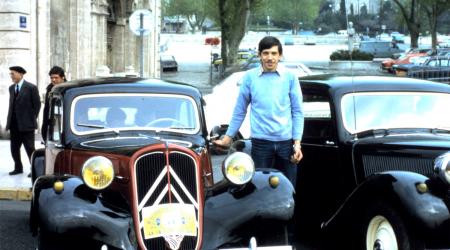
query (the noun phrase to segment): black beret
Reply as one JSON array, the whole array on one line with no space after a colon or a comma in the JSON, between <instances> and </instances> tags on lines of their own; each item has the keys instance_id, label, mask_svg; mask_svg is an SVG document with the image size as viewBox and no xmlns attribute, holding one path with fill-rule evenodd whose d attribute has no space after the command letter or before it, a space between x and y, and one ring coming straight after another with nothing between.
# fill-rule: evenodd
<instances>
[{"instance_id":1,"label":"black beret","mask_svg":"<svg viewBox=\"0 0 450 250\"><path fill-rule=\"evenodd\" d=\"M26 71L23 67L19 66L13 66L9 68L9 70L19 72L17 73L25 74L26 72Z\"/></svg>"}]
</instances>

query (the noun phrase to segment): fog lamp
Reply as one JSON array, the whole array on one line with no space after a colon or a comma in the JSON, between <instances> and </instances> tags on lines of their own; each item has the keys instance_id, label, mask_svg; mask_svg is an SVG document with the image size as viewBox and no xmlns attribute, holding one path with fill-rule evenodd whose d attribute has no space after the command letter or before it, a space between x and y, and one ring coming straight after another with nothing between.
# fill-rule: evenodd
<instances>
[{"instance_id":1,"label":"fog lamp","mask_svg":"<svg viewBox=\"0 0 450 250\"><path fill-rule=\"evenodd\" d=\"M108 158L101 156L96 156L88 159L84 164L82 170L82 177L85 184L89 187L96 190L100 190L106 188L111 184L114 177L114 171L112 162Z\"/></svg>"},{"instance_id":2,"label":"fog lamp","mask_svg":"<svg viewBox=\"0 0 450 250\"><path fill-rule=\"evenodd\" d=\"M64 184L63 182L58 180L59 181L55 181L54 183L54 186L53 187L55 192L59 194L64 190Z\"/></svg>"}]
</instances>

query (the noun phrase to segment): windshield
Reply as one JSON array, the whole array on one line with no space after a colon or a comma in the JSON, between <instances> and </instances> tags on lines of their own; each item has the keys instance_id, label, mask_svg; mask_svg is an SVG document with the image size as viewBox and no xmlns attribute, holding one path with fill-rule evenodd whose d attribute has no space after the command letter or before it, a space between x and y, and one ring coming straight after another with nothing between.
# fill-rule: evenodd
<instances>
[{"instance_id":1,"label":"windshield","mask_svg":"<svg viewBox=\"0 0 450 250\"><path fill-rule=\"evenodd\" d=\"M450 116L448 116L448 107L450 107L450 94L440 93L406 92L401 93L397 92L374 92L370 93L353 93L345 95L342 99L341 103L343 122L346 130L353 134L359 132L374 129L405 128L435 128L450 129Z\"/></svg>"},{"instance_id":2,"label":"windshield","mask_svg":"<svg viewBox=\"0 0 450 250\"><path fill-rule=\"evenodd\" d=\"M196 133L200 130L199 116L197 108L193 99L188 96L160 94L97 94L93 95L86 95L75 98L71 108L71 129L76 134L84 134L97 133L109 130L119 131L128 130L143 130L170 131L179 133L192 134Z\"/></svg>"}]
</instances>

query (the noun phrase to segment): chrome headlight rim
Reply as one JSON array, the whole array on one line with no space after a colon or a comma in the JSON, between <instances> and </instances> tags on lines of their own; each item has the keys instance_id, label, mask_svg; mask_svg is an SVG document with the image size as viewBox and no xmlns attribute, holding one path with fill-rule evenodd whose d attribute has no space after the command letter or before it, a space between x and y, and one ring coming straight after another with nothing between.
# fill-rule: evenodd
<instances>
[{"instance_id":1,"label":"chrome headlight rim","mask_svg":"<svg viewBox=\"0 0 450 250\"><path fill-rule=\"evenodd\" d=\"M450 151L439 156L435 159L434 166L434 170L442 181L448 185L450 185Z\"/></svg>"},{"instance_id":2,"label":"chrome headlight rim","mask_svg":"<svg viewBox=\"0 0 450 250\"><path fill-rule=\"evenodd\" d=\"M94 190L102 190L110 186L115 176L113 164L110 159L107 158L103 156L93 156L86 160L83 165L81 173L82 179L85 184L86 185L90 188ZM103 168L101 169L96 169L98 170L107 171L111 171L111 174L110 179L100 186L93 185L90 181L87 180L87 176L86 175L88 170L94 170L91 168Z\"/></svg>"},{"instance_id":3,"label":"chrome headlight rim","mask_svg":"<svg viewBox=\"0 0 450 250\"><path fill-rule=\"evenodd\" d=\"M226 180L230 182L235 185L242 185L246 184L251 181L255 173L255 167L254 163L252 159L248 154L241 152L235 152L226 157L222 166L222 172ZM239 176L235 176L228 170L232 169L236 169L236 167L243 171L247 171L247 173L240 177L245 177L240 180ZM245 165L235 166L238 164L243 164Z\"/></svg>"}]
</instances>

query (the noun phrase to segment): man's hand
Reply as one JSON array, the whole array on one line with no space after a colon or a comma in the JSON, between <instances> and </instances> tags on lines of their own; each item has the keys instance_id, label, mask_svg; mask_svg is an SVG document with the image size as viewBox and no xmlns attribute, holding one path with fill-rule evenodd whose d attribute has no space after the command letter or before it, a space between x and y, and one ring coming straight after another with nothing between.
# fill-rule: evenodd
<instances>
[{"instance_id":1,"label":"man's hand","mask_svg":"<svg viewBox=\"0 0 450 250\"><path fill-rule=\"evenodd\" d=\"M226 135L224 136L220 139L212 141L213 144L220 147L224 148L228 148L230 147L232 142L232 138Z\"/></svg>"},{"instance_id":2,"label":"man's hand","mask_svg":"<svg viewBox=\"0 0 450 250\"><path fill-rule=\"evenodd\" d=\"M294 146L293 149L294 147L294 152L292 156L291 157L291 162L295 164L298 164L303 157L302 150L301 152L301 147L299 146Z\"/></svg>"}]
</instances>

